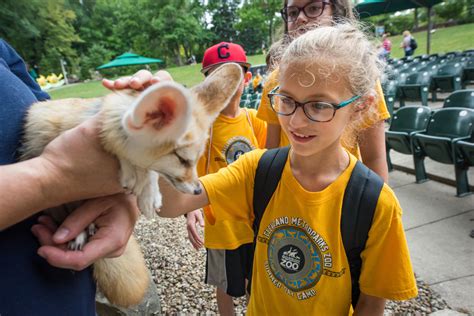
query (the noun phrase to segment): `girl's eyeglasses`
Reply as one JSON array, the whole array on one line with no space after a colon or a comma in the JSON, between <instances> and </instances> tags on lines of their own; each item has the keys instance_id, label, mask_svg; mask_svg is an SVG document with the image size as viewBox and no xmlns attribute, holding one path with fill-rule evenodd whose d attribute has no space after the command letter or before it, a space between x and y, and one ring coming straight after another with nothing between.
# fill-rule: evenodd
<instances>
[{"instance_id":1,"label":"girl's eyeglasses","mask_svg":"<svg viewBox=\"0 0 474 316\"><path fill-rule=\"evenodd\" d=\"M278 86L268 94L272 108L278 115L290 116L296 112L297 107L302 107L303 111L309 120L317 122L328 122L333 119L337 110L346 106L360 98L359 94L351 98L338 104L334 104L320 101L309 101L304 103L300 103L287 96L275 92L280 88Z\"/></svg>"},{"instance_id":2,"label":"girl's eyeglasses","mask_svg":"<svg viewBox=\"0 0 474 316\"><path fill-rule=\"evenodd\" d=\"M288 6L283 8L280 12L283 19L287 22L295 22L302 10L306 17L311 18L316 18L322 15L326 6L331 4L328 0L317 1L311 2L307 4L302 8L295 6Z\"/></svg>"}]
</instances>

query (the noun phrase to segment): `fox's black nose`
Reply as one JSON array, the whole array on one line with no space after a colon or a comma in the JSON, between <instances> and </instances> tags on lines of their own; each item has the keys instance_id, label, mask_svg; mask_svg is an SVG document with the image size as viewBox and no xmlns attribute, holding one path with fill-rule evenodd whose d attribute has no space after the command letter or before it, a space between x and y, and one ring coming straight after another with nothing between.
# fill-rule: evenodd
<instances>
[{"instance_id":1,"label":"fox's black nose","mask_svg":"<svg viewBox=\"0 0 474 316\"><path fill-rule=\"evenodd\" d=\"M199 187L195 189L194 190L194 195L198 195L202 193L202 189L203 188Z\"/></svg>"}]
</instances>

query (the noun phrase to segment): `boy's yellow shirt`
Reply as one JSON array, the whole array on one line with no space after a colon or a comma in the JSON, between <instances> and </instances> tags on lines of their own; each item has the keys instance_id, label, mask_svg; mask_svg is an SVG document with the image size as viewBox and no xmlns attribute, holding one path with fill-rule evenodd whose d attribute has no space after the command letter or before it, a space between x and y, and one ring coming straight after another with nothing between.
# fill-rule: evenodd
<instances>
[{"instance_id":1,"label":"boy's yellow shirt","mask_svg":"<svg viewBox=\"0 0 474 316\"><path fill-rule=\"evenodd\" d=\"M320 192L309 192L300 185L292 174L288 160L285 166L281 180L267 208L261 221L253 267L253 279L248 314L255 315L348 315L350 311L351 284L350 271L343 244L340 229L341 212L344 192L356 161L355 157L350 154L350 164L334 182ZM410 299L418 294L402 223L402 211L398 201L390 188L385 184L379 198L365 249L361 255L363 261L360 279L360 289L364 294L395 300ZM206 235L205 244L207 248L232 249L246 243L252 243L254 236L252 225L254 217L252 204L255 170L264 150L255 150L244 155L230 166L200 179L208 195L212 208L204 212L209 224L227 228L223 231L213 230L213 234Z\"/></svg>"},{"instance_id":2,"label":"boy's yellow shirt","mask_svg":"<svg viewBox=\"0 0 474 316\"><path fill-rule=\"evenodd\" d=\"M277 68L270 74L263 87L261 101L258 110L257 117L265 121L269 124L274 124L279 125L278 115L272 109L268 95L278 84L278 78L279 72ZM371 126L379 121L388 119L390 115L385 102L381 85L379 81L376 84L376 91L378 99L378 116L375 121L366 117L365 126ZM281 130L280 137L280 142L279 146L281 147L289 145L289 141L287 135ZM351 148L347 148L351 153L360 159L360 155L358 146Z\"/></svg>"},{"instance_id":3,"label":"boy's yellow shirt","mask_svg":"<svg viewBox=\"0 0 474 316\"><path fill-rule=\"evenodd\" d=\"M213 124L210 137L204 152L197 165L197 171L199 176L214 173L220 169L227 166L236 160L242 154L258 148L264 148L266 140L267 130L266 123L256 117L256 110L252 109L241 109L239 116L232 118L220 114ZM206 221L204 232L205 240L208 235L223 232L229 233L228 227L217 225L209 225Z\"/></svg>"}]
</instances>

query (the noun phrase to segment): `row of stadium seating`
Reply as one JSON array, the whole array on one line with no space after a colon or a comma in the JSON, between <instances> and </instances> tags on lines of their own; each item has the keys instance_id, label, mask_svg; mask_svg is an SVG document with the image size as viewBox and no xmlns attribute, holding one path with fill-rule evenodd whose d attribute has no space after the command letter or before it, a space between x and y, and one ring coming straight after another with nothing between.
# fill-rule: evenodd
<instances>
[{"instance_id":1,"label":"row of stadium seating","mask_svg":"<svg viewBox=\"0 0 474 316\"><path fill-rule=\"evenodd\" d=\"M462 52L453 52L442 55L436 54L419 56L397 60L390 60L385 73L382 79L382 86L388 108L392 113L396 100L400 100L400 107L404 106L406 101L421 101L421 105L428 106L428 93L432 93L432 101L437 101L437 93L444 92L451 92L466 88L466 86L474 82L474 50L470 50Z\"/></svg>"},{"instance_id":2,"label":"row of stadium seating","mask_svg":"<svg viewBox=\"0 0 474 316\"><path fill-rule=\"evenodd\" d=\"M243 108L257 109L260 104L260 100L262 97L262 93L260 92L255 91L255 92L250 88L246 88L240 99L240 107Z\"/></svg>"},{"instance_id":3,"label":"row of stadium seating","mask_svg":"<svg viewBox=\"0 0 474 316\"><path fill-rule=\"evenodd\" d=\"M401 153L412 155L414 163L416 182L421 183L427 180L424 162L425 156L441 163L454 165L457 192L457 196L461 197L471 193L467 175L468 168L474 165L474 112L473 103L468 107L460 107L462 103L453 108L450 101L446 106L438 110L433 110L426 106L410 106L402 107L394 113L389 130L385 132L386 142L386 153L389 170L393 169L390 157L390 151L394 150ZM474 90L471 90L473 94L474 99Z\"/></svg>"}]
</instances>

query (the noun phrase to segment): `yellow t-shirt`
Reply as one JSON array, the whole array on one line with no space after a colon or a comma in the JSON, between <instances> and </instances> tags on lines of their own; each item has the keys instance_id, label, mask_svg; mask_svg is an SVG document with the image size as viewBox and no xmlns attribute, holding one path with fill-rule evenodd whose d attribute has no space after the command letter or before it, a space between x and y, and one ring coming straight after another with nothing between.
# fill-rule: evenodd
<instances>
[{"instance_id":1,"label":"yellow t-shirt","mask_svg":"<svg viewBox=\"0 0 474 316\"><path fill-rule=\"evenodd\" d=\"M202 176L216 172L220 169L227 166L236 160L243 154L257 148L265 148L267 128L266 130L266 122L256 118L256 109L241 109L238 117L232 118L220 114L213 124L210 134L210 137L202 157L198 160L197 169L198 175ZM224 232L231 234L230 228L224 225L210 225L205 221L204 235L206 239L216 234L220 234Z\"/></svg>"},{"instance_id":2,"label":"yellow t-shirt","mask_svg":"<svg viewBox=\"0 0 474 316\"><path fill-rule=\"evenodd\" d=\"M257 117L265 121L270 124L275 124L279 125L278 117L271 107L270 101L268 95L278 84L278 78L279 72L276 68L269 76L263 87L262 95L260 105L258 109ZM379 115L374 119L366 118L365 126L370 126L374 124L379 121L388 119L390 115L386 106L381 85L379 81L377 81L376 86L376 92L378 96L378 109ZM282 131L280 134L280 142L279 146L281 147L289 145L289 141L287 136L282 129ZM353 148L348 148L351 153L360 159L359 147Z\"/></svg>"},{"instance_id":3,"label":"yellow t-shirt","mask_svg":"<svg viewBox=\"0 0 474 316\"><path fill-rule=\"evenodd\" d=\"M302 187L292 174L289 161L285 165L281 180L261 220L253 267L252 293L248 307L248 315L290 315L296 312L300 315L348 315L350 311L351 283L350 272L340 232L340 219L344 191L357 159L350 154L350 165L331 185L319 192L309 192ZM378 201L365 249L361 255L363 261L360 279L360 290L366 294L387 299L402 300L412 298L418 294L402 223L402 211L396 197L388 186L384 185ZM233 249L242 244L253 242L252 222L254 218L252 204L255 170L264 150L255 150L243 156L233 164L213 174L200 178L214 211L205 213L210 223L229 226L233 233L210 236L205 241L207 248Z\"/></svg>"}]
</instances>

